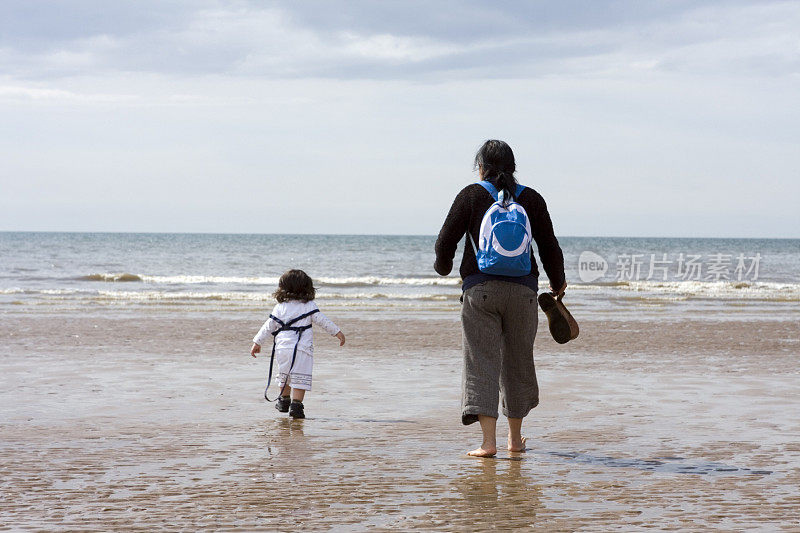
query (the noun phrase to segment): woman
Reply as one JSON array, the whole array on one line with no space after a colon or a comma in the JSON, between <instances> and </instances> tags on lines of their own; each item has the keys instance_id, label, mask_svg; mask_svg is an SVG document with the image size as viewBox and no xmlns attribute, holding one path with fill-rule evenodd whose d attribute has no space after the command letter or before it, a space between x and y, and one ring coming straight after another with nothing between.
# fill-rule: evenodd
<instances>
[{"instance_id":1,"label":"woman","mask_svg":"<svg viewBox=\"0 0 800 533\"><path fill-rule=\"evenodd\" d=\"M483 435L482 445L468 454L473 456L490 457L496 454L496 425L498 414L498 393L502 394L502 411L509 421L508 451L525 452L525 440L521 434L522 419L538 404L538 388L532 350L538 322L537 294L539 271L531 253L531 268L529 274L513 277L488 274L479 270L473 246L468 243L465 247L459 271L462 279L462 309L461 314L464 360L462 386L462 424L467 425L479 421ZM563 255L554 233L544 199L535 190L526 187L516 198L515 160L512 149L503 141L488 139L477 152L474 163L482 180L488 181L507 198L512 197L524 208L530 221L531 233L552 289L559 294L566 289ZM435 269L440 275L448 275L452 270L455 251L460 240L468 231L474 243L478 242L480 226L484 214L495 201L490 193L481 184L470 184L456 196L437 239Z\"/></svg>"}]
</instances>

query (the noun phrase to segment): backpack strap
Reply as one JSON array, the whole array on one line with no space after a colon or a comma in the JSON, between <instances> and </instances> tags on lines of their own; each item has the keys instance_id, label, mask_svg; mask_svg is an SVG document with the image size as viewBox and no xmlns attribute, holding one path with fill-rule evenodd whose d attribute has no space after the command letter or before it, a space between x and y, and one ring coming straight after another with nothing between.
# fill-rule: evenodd
<instances>
[{"instance_id":1,"label":"backpack strap","mask_svg":"<svg viewBox=\"0 0 800 533\"><path fill-rule=\"evenodd\" d=\"M286 326L286 324L280 319L271 314L270 313L269 318L270 318L277 322L280 326L279 330ZM273 335L275 335L274 332Z\"/></svg>"},{"instance_id":2,"label":"backpack strap","mask_svg":"<svg viewBox=\"0 0 800 533\"><path fill-rule=\"evenodd\" d=\"M490 182L485 180L482 180L477 183L486 189L495 201L498 201L499 197L499 193L496 187ZM515 198L517 200L526 187L520 184L517 184L516 189L514 193Z\"/></svg>"},{"instance_id":3,"label":"backpack strap","mask_svg":"<svg viewBox=\"0 0 800 533\"><path fill-rule=\"evenodd\" d=\"M478 256L478 251L476 245L472 236L469 230L469 228L466 233L471 244L475 255L476 261Z\"/></svg>"},{"instance_id":4,"label":"backpack strap","mask_svg":"<svg viewBox=\"0 0 800 533\"><path fill-rule=\"evenodd\" d=\"M318 312L320 310L317 308L284 322L271 314L268 316L280 324L280 328L273 332L273 344L269 370L267 384L264 394L265 399L271 402L276 400L281 397L284 391L296 359L300 339L304 331L311 328L311 324L303 326L293 326L291 325ZM283 331L295 331L298 335L297 340L294 346L292 358L289 369L287 373L287 380L284 384L275 400L269 400L267 393L272 377L273 366L275 355L277 334Z\"/></svg>"},{"instance_id":5,"label":"backpack strap","mask_svg":"<svg viewBox=\"0 0 800 533\"><path fill-rule=\"evenodd\" d=\"M487 190L494 200L495 202L498 201L498 192L495 186L487 180L482 180L477 183Z\"/></svg>"},{"instance_id":6,"label":"backpack strap","mask_svg":"<svg viewBox=\"0 0 800 533\"><path fill-rule=\"evenodd\" d=\"M310 316L320 311L319 310L318 308L305 313L298 316L288 321L284 326L284 327L288 327L300 320L301 320Z\"/></svg>"}]
</instances>

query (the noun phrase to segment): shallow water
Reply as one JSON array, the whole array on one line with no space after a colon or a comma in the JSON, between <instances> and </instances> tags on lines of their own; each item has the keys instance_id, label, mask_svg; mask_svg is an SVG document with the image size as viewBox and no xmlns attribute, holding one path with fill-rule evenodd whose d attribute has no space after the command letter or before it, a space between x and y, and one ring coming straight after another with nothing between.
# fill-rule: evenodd
<instances>
[{"instance_id":1,"label":"shallow water","mask_svg":"<svg viewBox=\"0 0 800 533\"><path fill-rule=\"evenodd\" d=\"M255 327L249 317L167 319L162 316L106 319L59 315L51 317L7 317L0 325L0 419L3 437L0 443L0 522L10 528L187 529L412 529L459 531L537 527L548 529L775 529L796 527L800 497L800 434L797 351L784 352L793 330L785 323L761 323L760 335L776 337L773 343L757 343L744 322L718 325L717 335L728 342L712 343L695 322L672 323L668 329L642 323L585 323L582 341L561 347L540 336L535 347L543 402L525 421L529 450L522 455L501 451L496 459L470 459L464 453L478 443L478 427L459 425L460 361L457 320L340 320L349 342L342 350L319 338L313 389L306 401L307 420L291 421L262 399L267 359L254 360L245 354ZM681 350L665 350L670 331L681 331ZM620 340L624 329L639 331ZM502 444L503 421L497 433Z\"/></svg>"}]
</instances>

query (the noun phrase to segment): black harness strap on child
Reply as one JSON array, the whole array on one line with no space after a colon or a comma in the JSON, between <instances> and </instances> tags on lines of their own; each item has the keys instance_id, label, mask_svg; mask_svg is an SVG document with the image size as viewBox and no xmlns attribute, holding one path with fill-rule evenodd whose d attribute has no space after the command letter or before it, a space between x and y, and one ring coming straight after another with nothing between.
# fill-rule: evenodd
<instances>
[{"instance_id":1,"label":"black harness strap on child","mask_svg":"<svg viewBox=\"0 0 800 533\"><path fill-rule=\"evenodd\" d=\"M270 314L269 317L275 321L280 325L279 329L272 333L273 337L273 345L270 363L268 380L264 395L265 399L271 402L282 396L290 377L291 370L295 362L297 352L300 339L304 331L311 328L311 324L303 326L293 326L293 324L318 312L320 309L315 309L289 320L285 323L276 317ZM293 331L297 332L297 337L290 366L287 372L287 377L276 399L270 400L267 395L268 390L272 377L273 365L275 356L276 344L276 338L279 333L285 331Z\"/></svg>"}]
</instances>

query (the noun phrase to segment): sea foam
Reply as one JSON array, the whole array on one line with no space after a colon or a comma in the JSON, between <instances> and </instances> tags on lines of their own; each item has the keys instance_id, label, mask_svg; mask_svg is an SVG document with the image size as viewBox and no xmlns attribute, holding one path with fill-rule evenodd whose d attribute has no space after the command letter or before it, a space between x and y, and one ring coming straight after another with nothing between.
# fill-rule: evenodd
<instances>
[{"instance_id":1,"label":"sea foam","mask_svg":"<svg viewBox=\"0 0 800 533\"><path fill-rule=\"evenodd\" d=\"M178 275L156 275L121 273L97 273L78 278L84 281L117 282L140 282L158 284L167 284L184 285L199 284L258 285L277 286L279 277L220 276L192 274ZM315 286L355 287L363 287L387 285L400 286L459 286L461 282L460 278L450 277L388 277L366 276L352 276L348 277L314 277Z\"/></svg>"}]
</instances>

